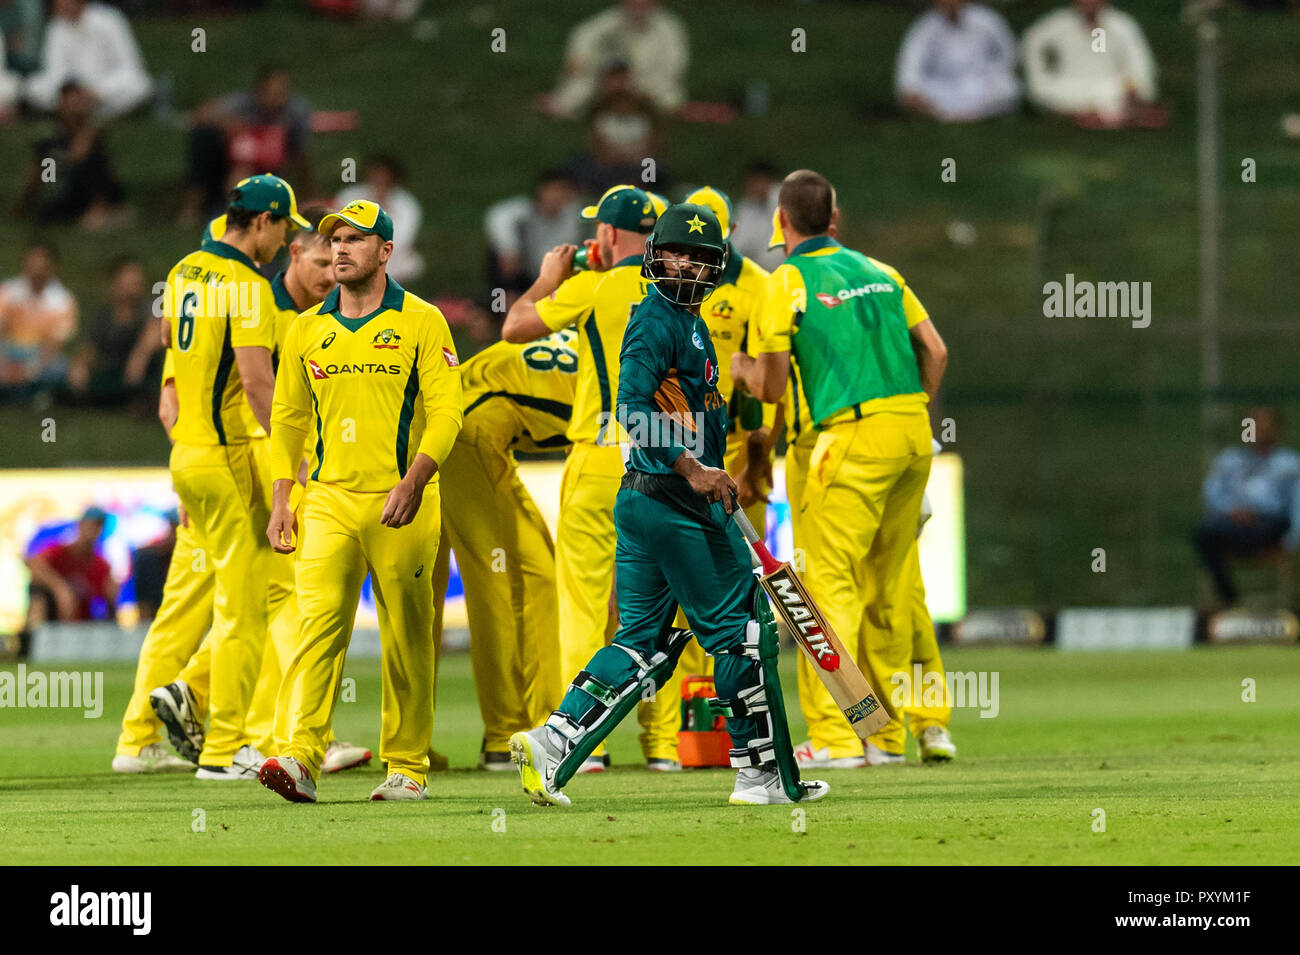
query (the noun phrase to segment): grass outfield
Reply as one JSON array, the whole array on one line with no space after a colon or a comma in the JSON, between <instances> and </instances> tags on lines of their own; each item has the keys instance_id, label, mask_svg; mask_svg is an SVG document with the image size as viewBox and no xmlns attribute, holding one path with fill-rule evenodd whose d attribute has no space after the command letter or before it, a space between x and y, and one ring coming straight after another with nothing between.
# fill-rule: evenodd
<instances>
[{"instance_id":1,"label":"grass outfield","mask_svg":"<svg viewBox=\"0 0 1300 955\"><path fill-rule=\"evenodd\" d=\"M614 770L570 783L571 809L537 810L525 801L514 774L491 775L463 769L431 777L430 802L385 806L365 801L381 777L378 765L325 779L318 806L292 806L255 784L204 784L187 777L123 777L108 770L120 716L129 691L133 668L116 664L106 670L104 717L86 721L79 710L0 710L0 859L9 864L345 864L576 863L1107 864L1283 864L1300 856L1300 765L1300 654L1295 649L1247 648L1168 654L1062 655L1052 651L947 651L948 669L999 671L1000 713L982 720L974 709L957 710L953 725L962 758L951 766L823 771L834 790L825 801L808 806L802 832L790 807L737 808L726 805L732 774L722 770L656 776L640 770L634 719L610 739ZM481 732L466 654L445 660L435 742L457 768L473 765ZM379 673L373 660L352 664L358 703L340 705L337 726L343 737L375 746ZM1242 680L1256 680L1257 703L1242 702ZM195 808L205 810L206 832L192 832ZM1095 809L1105 810L1105 832L1093 832ZM791 697L793 733L803 728Z\"/></svg>"}]
</instances>

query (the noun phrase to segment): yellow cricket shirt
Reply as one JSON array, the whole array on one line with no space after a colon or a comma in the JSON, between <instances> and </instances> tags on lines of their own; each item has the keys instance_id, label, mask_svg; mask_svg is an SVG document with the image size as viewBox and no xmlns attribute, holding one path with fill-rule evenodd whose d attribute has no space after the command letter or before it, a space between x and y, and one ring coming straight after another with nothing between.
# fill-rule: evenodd
<instances>
[{"instance_id":1,"label":"yellow cricket shirt","mask_svg":"<svg viewBox=\"0 0 1300 955\"><path fill-rule=\"evenodd\" d=\"M536 341L522 344L498 342L468 360L461 368L466 426L473 415L477 426L500 440L501 446L529 452L539 452L567 447L571 442L566 434L572 413L578 375L577 334L573 328L567 328Z\"/></svg>"},{"instance_id":2,"label":"yellow cricket shirt","mask_svg":"<svg viewBox=\"0 0 1300 955\"><path fill-rule=\"evenodd\" d=\"M233 349L237 347L275 347L275 311L271 286L248 257L234 247L218 241L205 241L199 250L185 257L171 271L163 298L164 316L170 323L171 335L169 351L180 411L172 435L176 442L197 445L239 444L264 435L249 406L239 376Z\"/></svg>"},{"instance_id":3,"label":"yellow cricket shirt","mask_svg":"<svg viewBox=\"0 0 1300 955\"><path fill-rule=\"evenodd\" d=\"M300 310L286 287L284 280L285 272L281 271L272 278L269 283L271 289L275 314L275 353L273 357L277 367L290 329Z\"/></svg>"},{"instance_id":4,"label":"yellow cricket shirt","mask_svg":"<svg viewBox=\"0 0 1300 955\"><path fill-rule=\"evenodd\" d=\"M302 313L290 329L282 353L273 406L271 446L273 480L294 479L305 449L312 453L311 479L358 492L389 491L403 478L416 453L424 453L440 465L450 451L462 423L462 390L457 358L447 323L439 309L410 293L388 277L384 299L373 314L353 319L340 316L340 290L333 290L323 303Z\"/></svg>"},{"instance_id":5,"label":"yellow cricket shirt","mask_svg":"<svg viewBox=\"0 0 1300 955\"><path fill-rule=\"evenodd\" d=\"M536 303L538 314L553 332L572 324L577 326L578 375L572 417L566 433L570 441L619 445L623 431L617 426L615 402L618 394L619 358L624 332L632 312L648 292L649 284L641 275L642 255L624 258L607 270L578 272L561 284L551 296ZM613 424L602 431L602 424Z\"/></svg>"},{"instance_id":6,"label":"yellow cricket shirt","mask_svg":"<svg viewBox=\"0 0 1300 955\"><path fill-rule=\"evenodd\" d=\"M736 352L750 353L758 336L758 319L767 294L769 273L752 260L742 255L732 246L728 264L715 289L706 296L701 306L701 316L709 330L717 357L719 377L717 388L729 404L728 431L735 431L739 423L734 418L734 384L731 374L731 360ZM764 423L770 426L774 420L774 406L764 406Z\"/></svg>"},{"instance_id":7,"label":"yellow cricket shirt","mask_svg":"<svg viewBox=\"0 0 1300 955\"><path fill-rule=\"evenodd\" d=\"M815 425L811 420L811 411L802 386L802 376L795 358L791 353L789 375L785 392L783 398L785 426L787 430L787 443L791 445L799 443L815 443Z\"/></svg>"}]
</instances>

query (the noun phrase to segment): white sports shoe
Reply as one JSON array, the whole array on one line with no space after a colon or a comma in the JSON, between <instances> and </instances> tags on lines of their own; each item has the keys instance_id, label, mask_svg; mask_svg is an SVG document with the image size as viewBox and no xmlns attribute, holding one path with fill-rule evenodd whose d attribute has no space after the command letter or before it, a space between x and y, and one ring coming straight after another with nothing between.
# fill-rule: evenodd
<instances>
[{"instance_id":1,"label":"white sports shoe","mask_svg":"<svg viewBox=\"0 0 1300 955\"><path fill-rule=\"evenodd\" d=\"M757 805L790 804L794 803L785 793L777 770L773 767L769 769L757 768L746 768L738 770L734 789L729 799L730 805ZM804 780L803 784L807 791L801 802L812 802L823 798L829 791L828 784L819 780Z\"/></svg>"},{"instance_id":2,"label":"white sports shoe","mask_svg":"<svg viewBox=\"0 0 1300 955\"><path fill-rule=\"evenodd\" d=\"M592 755L586 758L576 771L575 774L603 773L606 769L605 757Z\"/></svg>"},{"instance_id":3,"label":"white sports shoe","mask_svg":"<svg viewBox=\"0 0 1300 955\"><path fill-rule=\"evenodd\" d=\"M370 797L371 801L420 800L427 798L427 791L425 786L417 783L411 778L400 772L392 772L383 783L373 790Z\"/></svg>"},{"instance_id":4,"label":"white sports shoe","mask_svg":"<svg viewBox=\"0 0 1300 955\"><path fill-rule=\"evenodd\" d=\"M904 754L893 754L878 748L872 742L866 742L865 747L865 766L897 765L905 764L906 759Z\"/></svg>"},{"instance_id":5,"label":"white sports shoe","mask_svg":"<svg viewBox=\"0 0 1300 955\"><path fill-rule=\"evenodd\" d=\"M112 762L112 770L119 773L140 774L153 774L183 772L192 772L195 768L194 764L186 761L165 750L160 742L143 746L137 756L121 754L115 755Z\"/></svg>"},{"instance_id":6,"label":"white sports shoe","mask_svg":"<svg viewBox=\"0 0 1300 955\"><path fill-rule=\"evenodd\" d=\"M370 750L354 744L335 739L327 745L321 767L321 773L331 773L349 769L369 763L373 755Z\"/></svg>"},{"instance_id":7,"label":"white sports shoe","mask_svg":"<svg viewBox=\"0 0 1300 955\"><path fill-rule=\"evenodd\" d=\"M797 746L793 750L796 761L800 768L857 768L865 765L865 757L855 756L830 758L828 747L816 748L811 740L806 740Z\"/></svg>"},{"instance_id":8,"label":"white sports shoe","mask_svg":"<svg viewBox=\"0 0 1300 955\"><path fill-rule=\"evenodd\" d=\"M648 758L646 762L647 769L654 772L678 772L682 771L682 765L679 761L665 758Z\"/></svg>"},{"instance_id":9,"label":"white sports shoe","mask_svg":"<svg viewBox=\"0 0 1300 955\"><path fill-rule=\"evenodd\" d=\"M273 756L264 761L258 774L258 778L262 785L280 795L288 801L313 803L317 801L316 786L305 766L292 757L277 757Z\"/></svg>"},{"instance_id":10,"label":"white sports shoe","mask_svg":"<svg viewBox=\"0 0 1300 955\"><path fill-rule=\"evenodd\" d=\"M533 730L513 734L509 742L511 759L519 768L522 786L535 806L570 806L572 801L553 783L561 755L552 748L547 736L547 729L544 725Z\"/></svg>"},{"instance_id":11,"label":"white sports shoe","mask_svg":"<svg viewBox=\"0 0 1300 955\"><path fill-rule=\"evenodd\" d=\"M243 745L236 753L229 767L220 767L200 765L195 774L195 778L207 780L255 780L259 778L259 772L264 760L263 755L252 745Z\"/></svg>"},{"instance_id":12,"label":"white sports shoe","mask_svg":"<svg viewBox=\"0 0 1300 955\"><path fill-rule=\"evenodd\" d=\"M944 762L954 760L957 754L956 746L946 728L938 725L932 725L923 730L918 739L921 755L923 762Z\"/></svg>"},{"instance_id":13,"label":"white sports shoe","mask_svg":"<svg viewBox=\"0 0 1300 955\"><path fill-rule=\"evenodd\" d=\"M167 685L156 688L149 694L149 702L155 714L167 729L169 740L180 756L191 763L197 764L204 745L205 738L203 722L198 718L198 706L192 691L184 681L177 680Z\"/></svg>"}]
</instances>

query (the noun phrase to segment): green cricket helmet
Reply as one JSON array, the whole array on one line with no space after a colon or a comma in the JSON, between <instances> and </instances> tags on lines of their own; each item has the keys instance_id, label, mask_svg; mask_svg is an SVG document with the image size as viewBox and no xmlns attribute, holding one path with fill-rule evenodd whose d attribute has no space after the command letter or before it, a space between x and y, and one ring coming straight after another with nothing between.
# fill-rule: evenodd
<instances>
[{"instance_id":1,"label":"green cricket helmet","mask_svg":"<svg viewBox=\"0 0 1300 955\"><path fill-rule=\"evenodd\" d=\"M699 304L717 284L727 265L728 249L717 215L706 206L692 203L681 203L670 206L661 213L646 241L642 270L642 275L654 282L659 292L677 305L690 306ZM689 254L692 267L684 270L675 262L671 265L665 251Z\"/></svg>"}]
</instances>

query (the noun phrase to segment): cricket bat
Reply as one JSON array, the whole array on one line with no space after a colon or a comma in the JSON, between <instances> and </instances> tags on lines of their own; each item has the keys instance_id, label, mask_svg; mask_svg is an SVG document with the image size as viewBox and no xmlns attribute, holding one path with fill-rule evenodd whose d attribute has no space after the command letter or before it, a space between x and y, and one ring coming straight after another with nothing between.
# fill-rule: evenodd
<instances>
[{"instance_id":1,"label":"cricket bat","mask_svg":"<svg viewBox=\"0 0 1300 955\"><path fill-rule=\"evenodd\" d=\"M761 583L778 615L810 662L856 734L864 740L883 729L891 719L876 693L807 591L803 583L789 563L777 561L757 534L743 511L737 505L732 515L762 566Z\"/></svg>"}]
</instances>

